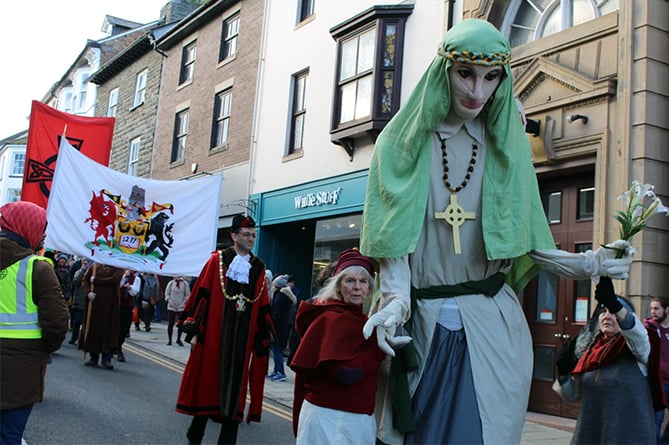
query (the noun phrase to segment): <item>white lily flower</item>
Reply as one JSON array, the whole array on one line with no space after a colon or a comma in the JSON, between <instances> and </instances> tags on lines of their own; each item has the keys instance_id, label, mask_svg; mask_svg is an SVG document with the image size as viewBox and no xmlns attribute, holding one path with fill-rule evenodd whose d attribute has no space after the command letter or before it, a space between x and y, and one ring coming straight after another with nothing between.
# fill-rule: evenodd
<instances>
[{"instance_id":1,"label":"white lily flower","mask_svg":"<svg viewBox=\"0 0 669 445\"><path fill-rule=\"evenodd\" d=\"M655 206L653 214L652 214L647 217L653 216L654 214L661 213L665 213L665 215L669 216L669 208L663 205L662 201L659 197L655 196L653 205Z\"/></svg>"},{"instance_id":2,"label":"white lily flower","mask_svg":"<svg viewBox=\"0 0 669 445\"><path fill-rule=\"evenodd\" d=\"M654 192L654 185L650 184L642 184L638 181L634 180L630 188L617 198L628 203L626 210L616 212L615 219L621 223L620 233L621 239L629 241L634 235L646 227L648 219L658 213L664 213L669 217L669 209L663 205L660 199Z\"/></svg>"}]
</instances>

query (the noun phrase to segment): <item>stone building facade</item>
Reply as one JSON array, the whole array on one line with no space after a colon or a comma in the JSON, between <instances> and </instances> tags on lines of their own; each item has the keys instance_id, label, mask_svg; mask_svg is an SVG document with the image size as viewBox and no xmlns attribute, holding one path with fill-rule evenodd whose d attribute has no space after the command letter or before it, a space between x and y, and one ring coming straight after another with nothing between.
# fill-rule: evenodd
<instances>
[{"instance_id":1,"label":"stone building facade","mask_svg":"<svg viewBox=\"0 0 669 445\"><path fill-rule=\"evenodd\" d=\"M126 46L91 76L91 82L97 84L96 116L112 116L116 117L109 167L118 171L144 177L151 177L156 118L159 102L161 75L164 56L154 49L154 43L157 38L175 26L182 19L198 7L198 3L180 0L172 0L162 8L160 19ZM144 87L143 100L137 99L138 87Z\"/></svg>"},{"instance_id":2,"label":"stone building facade","mask_svg":"<svg viewBox=\"0 0 669 445\"><path fill-rule=\"evenodd\" d=\"M529 118L539 123L539 134L529 135L540 186L547 202L554 197L563 205L553 218L548 214L556 243L561 248L574 252L619 239L619 224L612 216L625 205L616 199L630 187L633 180L654 185L656 191L665 204L669 201L669 84L664 80L669 74L669 56L665 48L669 40L669 1L646 0L642 1L599 2L612 8L592 19L512 48L512 64L516 92ZM560 400L550 389L553 378L554 353L563 341L577 334L592 309L585 303L592 302L591 283L540 276L534 286L529 286L522 297L535 348L535 372L529 409L574 418L580 407ZM616 282L616 291L632 300L640 317L648 316L650 296L666 295L669 284L669 217L657 216L631 241L636 251L629 280ZM519 2L465 0L463 16L485 18L502 29L513 21ZM579 217L586 201L591 211ZM554 305L549 304L546 294L554 295Z\"/></svg>"},{"instance_id":3,"label":"stone building facade","mask_svg":"<svg viewBox=\"0 0 669 445\"><path fill-rule=\"evenodd\" d=\"M156 179L182 179L201 174L223 174L223 190L220 203L220 228L227 227L233 215L248 212L249 163L251 158L258 65L258 58L263 16L263 2L259 0L242 1L215 1L204 6L157 41L157 49L164 54L159 106L156 124L152 177ZM222 242L228 241L228 236L220 235Z\"/></svg>"}]
</instances>

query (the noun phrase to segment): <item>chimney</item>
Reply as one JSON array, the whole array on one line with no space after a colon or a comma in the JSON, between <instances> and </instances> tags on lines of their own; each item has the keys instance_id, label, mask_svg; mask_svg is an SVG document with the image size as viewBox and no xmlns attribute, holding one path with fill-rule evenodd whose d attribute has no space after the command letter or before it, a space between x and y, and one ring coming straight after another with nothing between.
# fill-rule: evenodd
<instances>
[{"instance_id":1,"label":"chimney","mask_svg":"<svg viewBox=\"0 0 669 445\"><path fill-rule=\"evenodd\" d=\"M199 0L170 0L161 10L160 17L165 19L166 24L178 21L184 18L200 6Z\"/></svg>"}]
</instances>

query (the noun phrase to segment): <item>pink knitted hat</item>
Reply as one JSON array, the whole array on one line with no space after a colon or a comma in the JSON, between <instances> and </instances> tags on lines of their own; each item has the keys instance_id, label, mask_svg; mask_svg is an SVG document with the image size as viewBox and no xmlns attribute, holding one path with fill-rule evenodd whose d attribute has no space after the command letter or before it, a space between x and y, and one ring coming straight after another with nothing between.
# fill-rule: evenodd
<instances>
[{"instance_id":1,"label":"pink knitted hat","mask_svg":"<svg viewBox=\"0 0 669 445\"><path fill-rule=\"evenodd\" d=\"M25 201L18 201L3 205L0 209L0 230L12 232L24 238L29 244L32 249L36 249L38 246L46 229L46 211L41 207L31 202Z\"/></svg>"}]
</instances>

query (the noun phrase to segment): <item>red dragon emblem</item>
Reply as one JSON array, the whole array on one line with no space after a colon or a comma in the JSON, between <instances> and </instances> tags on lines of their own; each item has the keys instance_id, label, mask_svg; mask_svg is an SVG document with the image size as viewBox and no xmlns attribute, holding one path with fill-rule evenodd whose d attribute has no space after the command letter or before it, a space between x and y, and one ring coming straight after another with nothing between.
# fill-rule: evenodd
<instances>
[{"instance_id":1,"label":"red dragon emblem","mask_svg":"<svg viewBox=\"0 0 669 445\"><path fill-rule=\"evenodd\" d=\"M99 245L98 239L101 235L105 239L108 245L111 246L114 238L116 215L116 207L113 201L105 199L101 190L99 196L96 196L94 192L90 204L89 212L90 216L83 222L90 222L90 228L95 231L95 239L94 244Z\"/></svg>"}]
</instances>

